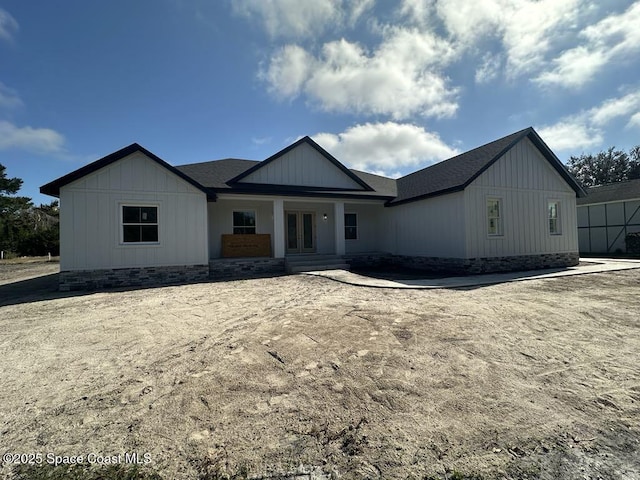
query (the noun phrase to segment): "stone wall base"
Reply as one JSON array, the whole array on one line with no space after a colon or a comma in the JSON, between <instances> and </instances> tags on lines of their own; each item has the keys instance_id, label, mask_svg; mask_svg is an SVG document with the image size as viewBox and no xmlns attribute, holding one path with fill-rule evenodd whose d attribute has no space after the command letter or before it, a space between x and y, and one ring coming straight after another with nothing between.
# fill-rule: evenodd
<instances>
[{"instance_id":1,"label":"stone wall base","mask_svg":"<svg viewBox=\"0 0 640 480\"><path fill-rule=\"evenodd\" d=\"M190 283L209 280L209 265L186 265L180 266L146 267L90 270L76 271L60 271L59 286L61 291L106 289L106 288L147 286Z\"/></svg>"},{"instance_id":2,"label":"stone wall base","mask_svg":"<svg viewBox=\"0 0 640 480\"><path fill-rule=\"evenodd\" d=\"M107 289L105 288L150 286L200 282L215 279L244 278L285 273L285 262L283 258L235 258L231 259L213 259L206 265L198 265L107 269L60 272L60 291ZM517 271L575 266L579 263L579 252L463 259L452 258L392 255L383 253L359 254L344 254L344 259L353 268L383 268L387 265L446 274L470 274Z\"/></svg>"},{"instance_id":3,"label":"stone wall base","mask_svg":"<svg viewBox=\"0 0 640 480\"><path fill-rule=\"evenodd\" d=\"M264 258L236 258L214 259L210 260L209 265L209 275L211 279L240 278L273 274L285 274L285 258L272 258L266 257Z\"/></svg>"},{"instance_id":4,"label":"stone wall base","mask_svg":"<svg viewBox=\"0 0 640 480\"><path fill-rule=\"evenodd\" d=\"M342 256L345 262L349 264L351 268L383 268L392 264L392 260L393 256L391 254L378 252L374 252L370 253L348 253Z\"/></svg>"},{"instance_id":5,"label":"stone wall base","mask_svg":"<svg viewBox=\"0 0 640 480\"><path fill-rule=\"evenodd\" d=\"M532 270L550 268L563 268L577 265L579 261L579 252L561 253L513 256L477 258L464 259L458 258L427 257L415 256L405 256L395 255L391 257L392 264L402 267L439 273L464 274L494 273L501 272Z\"/></svg>"}]
</instances>

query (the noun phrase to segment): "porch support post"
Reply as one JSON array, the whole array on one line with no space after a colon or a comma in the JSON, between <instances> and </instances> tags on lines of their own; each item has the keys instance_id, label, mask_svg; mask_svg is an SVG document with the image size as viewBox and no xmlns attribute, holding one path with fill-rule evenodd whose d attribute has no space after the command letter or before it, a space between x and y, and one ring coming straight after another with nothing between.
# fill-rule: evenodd
<instances>
[{"instance_id":1,"label":"porch support post","mask_svg":"<svg viewBox=\"0 0 640 480\"><path fill-rule=\"evenodd\" d=\"M283 199L273 199L273 254L274 258L285 258L285 241L284 234L285 230L284 221L284 203Z\"/></svg>"},{"instance_id":2,"label":"porch support post","mask_svg":"<svg viewBox=\"0 0 640 480\"><path fill-rule=\"evenodd\" d=\"M344 202L340 201L334 203L334 213L335 237L336 255L344 255L346 250L345 249L345 240L344 217Z\"/></svg>"}]
</instances>

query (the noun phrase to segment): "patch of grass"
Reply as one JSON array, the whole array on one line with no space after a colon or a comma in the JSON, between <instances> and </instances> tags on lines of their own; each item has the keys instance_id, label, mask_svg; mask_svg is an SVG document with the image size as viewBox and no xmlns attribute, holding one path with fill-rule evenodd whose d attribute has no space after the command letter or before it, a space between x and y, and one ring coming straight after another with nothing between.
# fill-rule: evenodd
<instances>
[{"instance_id":1,"label":"patch of grass","mask_svg":"<svg viewBox=\"0 0 640 480\"><path fill-rule=\"evenodd\" d=\"M138 465L111 465L98 468L92 467L88 464L76 465L60 465L42 464L40 465L19 465L15 467L13 472L15 480L163 480L161 476L156 473L149 472L142 470Z\"/></svg>"},{"instance_id":2,"label":"patch of grass","mask_svg":"<svg viewBox=\"0 0 640 480\"><path fill-rule=\"evenodd\" d=\"M9 264L13 265L22 264L49 263L59 263L61 257L57 256L52 256L50 261L48 256L28 257L20 257L8 252L5 252L5 258L0 260L0 264Z\"/></svg>"}]
</instances>

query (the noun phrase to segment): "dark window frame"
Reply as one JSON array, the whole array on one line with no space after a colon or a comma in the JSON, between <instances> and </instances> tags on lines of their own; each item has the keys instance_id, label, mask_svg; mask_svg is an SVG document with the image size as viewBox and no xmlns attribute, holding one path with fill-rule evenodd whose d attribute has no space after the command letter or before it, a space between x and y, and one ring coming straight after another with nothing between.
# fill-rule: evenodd
<instances>
[{"instance_id":1,"label":"dark window frame","mask_svg":"<svg viewBox=\"0 0 640 480\"><path fill-rule=\"evenodd\" d=\"M160 243L159 234L159 205L129 204L121 204L121 244L128 245L156 245Z\"/></svg>"},{"instance_id":2,"label":"dark window frame","mask_svg":"<svg viewBox=\"0 0 640 480\"><path fill-rule=\"evenodd\" d=\"M344 212L344 220L345 240L359 240L358 229L359 231L358 222L358 214L354 212ZM349 222L347 219L349 215L351 217L355 220L353 222Z\"/></svg>"},{"instance_id":3,"label":"dark window frame","mask_svg":"<svg viewBox=\"0 0 640 480\"><path fill-rule=\"evenodd\" d=\"M255 209L251 209L239 210L232 210L232 231L234 235L241 234L257 234L257 213ZM248 213L252 214L253 220L253 224L250 222L245 222L249 217L245 216ZM241 219L236 217L236 213L243 214L242 222L236 222Z\"/></svg>"}]
</instances>

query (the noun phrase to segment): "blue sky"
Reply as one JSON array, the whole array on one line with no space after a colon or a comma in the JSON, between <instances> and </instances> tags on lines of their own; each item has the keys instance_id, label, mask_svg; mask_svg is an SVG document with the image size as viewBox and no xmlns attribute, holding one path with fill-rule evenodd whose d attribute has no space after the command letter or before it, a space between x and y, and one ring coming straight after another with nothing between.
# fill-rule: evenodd
<instances>
[{"instance_id":1,"label":"blue sky","mask_svg":"<svg viewBox=\"0 0 640 480\"><path fill-rule=\"evenodd\" d=\"M231 157L263 160L301 136L310 135L347 166L392 176L404 174L532 125L563 161L582 152L596 152L613 145L624 150L640 143L640 1L542 0L401 0L394 2L378 0L112 0L108 2L23 0L0 0L0 162L7 167L9 176L24 178L22 193L38 203L52 200L38 193L39 186L135 141L174 165Z\"/></svg>"}]
</instances>

